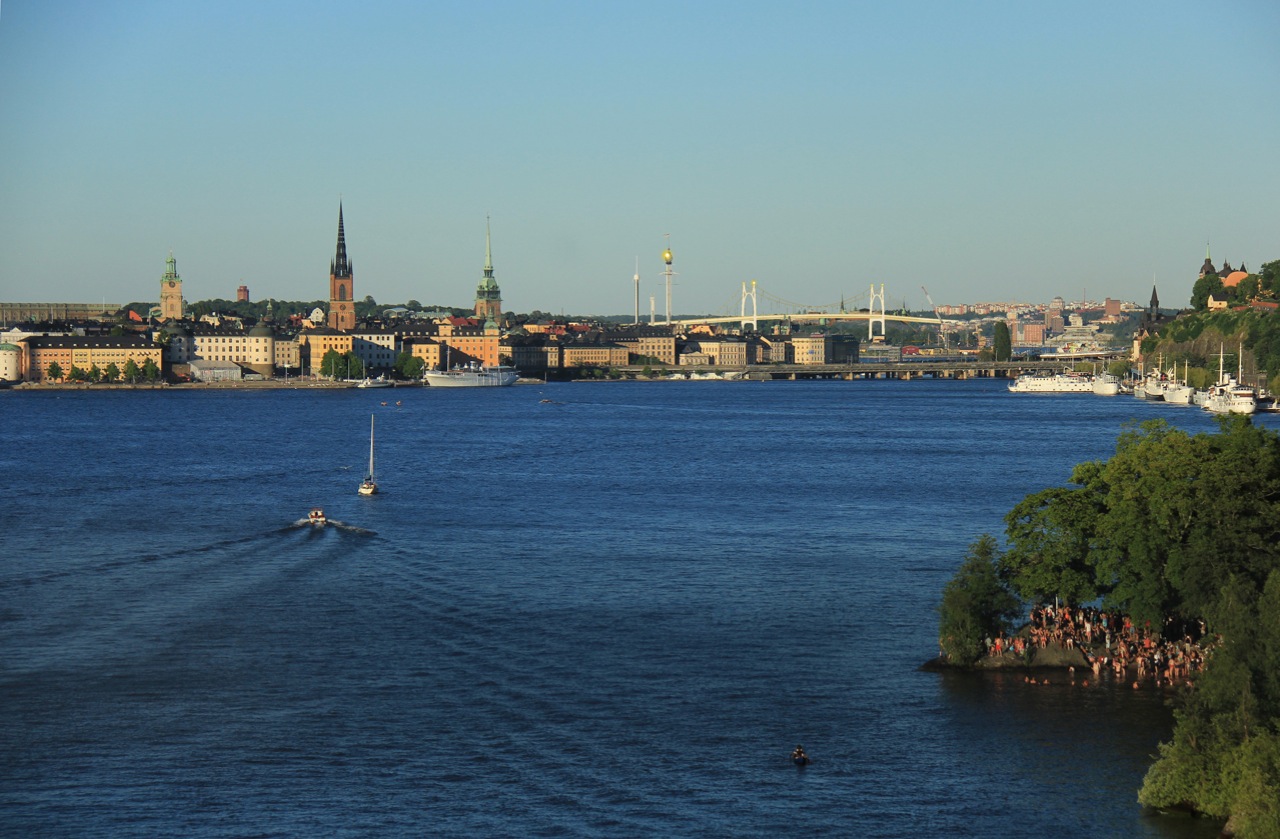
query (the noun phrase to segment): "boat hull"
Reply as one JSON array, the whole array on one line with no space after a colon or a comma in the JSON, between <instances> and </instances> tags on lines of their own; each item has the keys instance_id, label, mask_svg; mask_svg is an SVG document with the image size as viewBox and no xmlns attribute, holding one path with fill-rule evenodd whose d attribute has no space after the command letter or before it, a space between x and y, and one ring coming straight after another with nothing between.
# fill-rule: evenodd
<instances>
[{"instance_id":1,"label":"boat hull","mask_svg":"<svg viewBox=\"0 0 1280 839\"><path fill-rule=\"evenodd\" d=\"M429 387L461 388L484 387L501 387L513 385L518 379L518 372L510 368L497 367L499 368L467 368L445 371L427 371L424 377Z\"/></svg>"},{"instance_id":2,"label":"boat hull","mask_svg":"<svg viewBox=\"0 0 1280 839\"><path fill-rule=\"evenodd\" d=\"M1041 376L1029 375L1019 376L1013 384L1009 385L1009 391L1015 393L1094 393L1094 383L1090 376L1074 374L1058 374L1053 376Z\"/></svg>"}]
</instances>

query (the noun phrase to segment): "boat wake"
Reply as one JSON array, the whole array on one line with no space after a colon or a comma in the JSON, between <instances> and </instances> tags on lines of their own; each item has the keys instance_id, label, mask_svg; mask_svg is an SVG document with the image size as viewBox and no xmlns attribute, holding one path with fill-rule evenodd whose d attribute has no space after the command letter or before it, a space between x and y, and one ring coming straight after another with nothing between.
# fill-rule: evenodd
<instances>
[{"instance_id":1,"label":"boat wake","mask_svg":"<svg viewBox=\"0 0 1280 839\"><path fill-rule=\"evenodd\" d=\"M346 523L333 519L328 519L324 525L313 524L308 518L302 518L283 528L279 532L287 532L300 529L311 529L315 531L320 531L331 528L350 533L366 536L373 536L378 535L375 531Z\"/></svg>"}]
</instances>

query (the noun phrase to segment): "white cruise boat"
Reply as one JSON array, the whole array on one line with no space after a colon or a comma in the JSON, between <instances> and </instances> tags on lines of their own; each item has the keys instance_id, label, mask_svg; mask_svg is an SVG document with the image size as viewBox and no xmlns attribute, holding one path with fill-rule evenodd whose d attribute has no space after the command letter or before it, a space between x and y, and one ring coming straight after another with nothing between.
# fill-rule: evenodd
<instances>
[{"instance_id":1,"label":"white cruise boat","mask_svg":"<svg viewBox=\"0 0 1280 839\"><path fill-rule=\"evenodd\" d=\"M1239 383L1235 377L1225 375L1223 367L1224 353L1220 346L1220 374L1218 383L1209 389L1204 408L1215 414L1237 413L1242 414L1254 414L1257 409L1257 396L1253 388Z\"/></svg>"},{"instance_id":2,"label":"white cruise boat","mask_svg":"<svg viewBox=\"0 0 1280 839\"><path fill-rule=\"evenodd\" d=\"M1049 376L1033 374L1025 374L1018 377L1008 388L1010 392L1019 393L1094 393L1092 377L1086 374L1067 372Z\"/></svg>"},{"instance_id":3,"label":"white cruise boat","mask_svg":"<svg viewBox=\"0 0 1280 839\"><path fill-rule=\"evenodd\" d=\"M424 373L424 379L430 387L497 387L514 385L519 375L515 368L503 365L496 366L483 366L473 363L466 366L459 366L443 371L429 370Z\"/></svg>"},{"instance_id":4,"label":"white cruise boat","mask_svg":"<svg viewBox=\"0 0 1280 839\"><path fill-rule=\"evenodd\" d=\"M1113 396L1118 394L1120 390L1120 378L1109 373L1102 373L1093 377L1092 391L1095 395L1106 396Z\"/></svg>"}]
</instances>

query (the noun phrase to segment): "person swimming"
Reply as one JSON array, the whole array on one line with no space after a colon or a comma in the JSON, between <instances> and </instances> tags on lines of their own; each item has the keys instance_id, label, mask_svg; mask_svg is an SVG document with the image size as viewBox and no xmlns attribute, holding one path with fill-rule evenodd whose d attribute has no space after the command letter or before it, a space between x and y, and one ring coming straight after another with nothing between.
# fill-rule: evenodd
<instances>
[{"instance_id":1,"label":"person swimming","mask_svg":"<svg viewBox=\"0 0 1280 839\"><path fill-rule=\"evenodd\" d=\"M791 755L792 761L798 765L805 765L809 763L810 759L805 752L801 745L797 745Z\"/></svg>"}]
</instances>

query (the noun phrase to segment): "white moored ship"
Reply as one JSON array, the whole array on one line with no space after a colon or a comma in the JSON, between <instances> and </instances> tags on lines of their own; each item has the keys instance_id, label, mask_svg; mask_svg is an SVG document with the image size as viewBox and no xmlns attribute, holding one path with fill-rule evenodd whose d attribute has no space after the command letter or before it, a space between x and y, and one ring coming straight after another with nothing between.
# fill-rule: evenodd
<instances>
[{"instance_id":1,"label":"white moored ship","mask_svg":"<svg viewBox=\"0 0 1280 839\"><path fill-rule=\"evenodd\" d=\"M1094 393L1094 385L1092 377L1086 374L1068 372L1048 376L1044 375L1028 374L1021 375L1008 388L1010 392L1019 393Z\"/></svg>"},{"instance_id":2,"label":"white moored ship","mask_svg":"<svg viewBox=\"0 0 1280 839\"><path fill-rule=\"evenodd\" d=\"M429 370L423 376L430 387L497 387L514 385L519 375L515 368L503 365L495 366L481 366L473 363L466 366L459 366L443 371Z\"/></svg>"}]
</instances>

